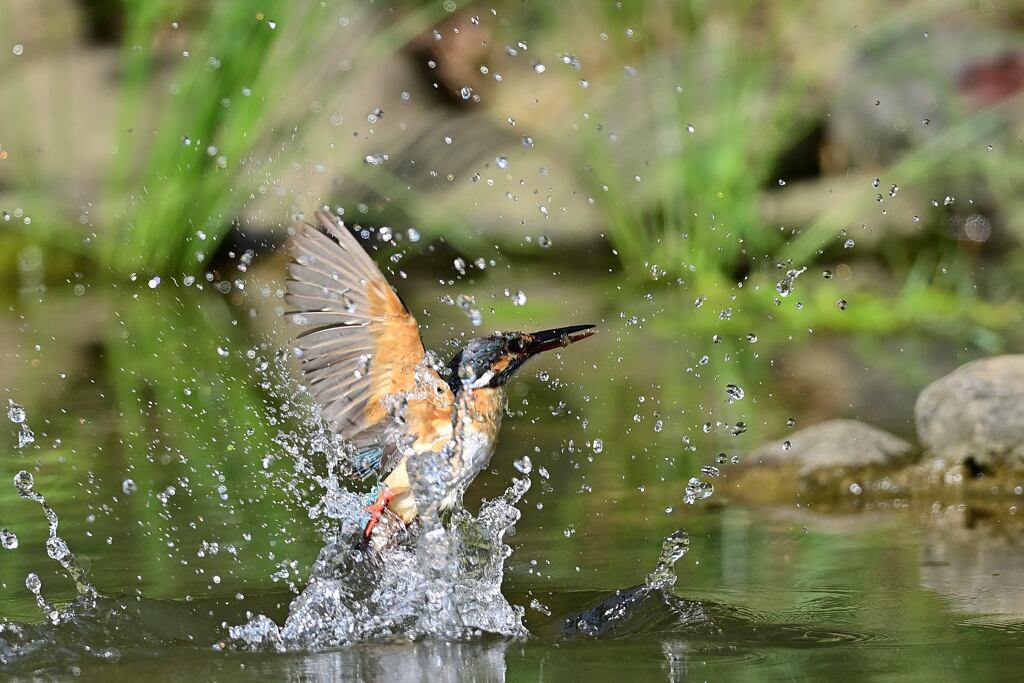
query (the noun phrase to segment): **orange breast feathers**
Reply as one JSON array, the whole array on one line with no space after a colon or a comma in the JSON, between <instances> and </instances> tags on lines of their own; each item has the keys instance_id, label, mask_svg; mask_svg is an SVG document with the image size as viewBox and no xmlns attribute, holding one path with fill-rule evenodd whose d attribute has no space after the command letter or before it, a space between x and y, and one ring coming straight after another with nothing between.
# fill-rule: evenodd
<instances>
[{"instance_id":1,"label":"orange breast feathers","mask_svg":"<svg viewBox=\"0 0 1024 683\"><path fill-rule=\"evenodd\" d=\"M470 391L460 395L457 401L456 427L464 432L469 431L485 435L491 439L495 439L500 426L506 403L504 389L499 387L495 388L488 387Z\"/></svg>"},{"instance_id":2,"label":"orange breast feathers","mask_svg":"<svg viewBox=\"0 0 1024 683\"><path fill-rule=\"evenodd\" d=\"M406 431L415 437L415 441L411 446L416 453L427 451L439 452L453 437L453 413L449 394L431 396L429 390L424 398L411 397L405 412Z\"/></svg>"}]
</instances>

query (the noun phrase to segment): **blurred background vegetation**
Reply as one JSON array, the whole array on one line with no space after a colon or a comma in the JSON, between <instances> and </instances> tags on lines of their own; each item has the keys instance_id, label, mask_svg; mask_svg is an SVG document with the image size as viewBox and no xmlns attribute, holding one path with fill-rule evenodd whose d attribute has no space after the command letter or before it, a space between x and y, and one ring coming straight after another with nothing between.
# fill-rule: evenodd
<instances>
[{"instance_id":1,"label":"blurred background vegetation","mask_svg":"<svg viewBox=\"0 0 1024 683\"><path fill-rule=\"evenodd\" d=\"M908 436L915 392L939 374L974 357L1020 348L1022 315L1024 4L942 0L819 2L377 2L201 2L194 0L13 0L0 6L0 394L26 407L36 440L11 452L6 469L45 468L70 495L120 495L126 475L154 497L131 499L152 522L144 536L158 548L197 502L167 504L167 486L207 492L216 507L233 494L222 524L280 534L291 517L260 504L286 422L275 417L283 395L264 372L293 332L281 323L285 243L290 224L324 205L358 226L422 324L428 345L449 354L448 341L476 332L466 312L480 311L483 331L598 321L604 333L513 387L513 418L496 463L527 451L561 474L563 491L684 480L700 466L786 432L789 416L802 426L827 417L856 416ZM576 496L559 508L559 527L578 522L591 499ZM728 398L727 383L744 388L741 401ZM505 465L485 490L507 481Z\"/></svg>"}]
</instances>

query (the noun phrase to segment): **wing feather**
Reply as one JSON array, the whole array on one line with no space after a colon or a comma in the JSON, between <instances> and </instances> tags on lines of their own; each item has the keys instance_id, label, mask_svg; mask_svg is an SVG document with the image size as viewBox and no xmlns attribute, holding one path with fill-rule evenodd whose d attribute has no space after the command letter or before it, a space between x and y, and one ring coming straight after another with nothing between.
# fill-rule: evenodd
<instances>
[{"instance_id":1,"label":"wing feather","mask_svg":"<svg viewBox=\"0 0 1024 683\"><path fill-rule=\"evenodd\" d=\"M400 461L403 445L441 438L436 432L450 431L452 393L439 374L425 363L425 352L415 320L353 234L331 214L317 212L318 225L299 224L296 229L286 283L286 302L294 309L286 314L296 324L314 326L296 338L304 380L332 430L351 442L357 454L382 452L379 459L358 456L353 468L363 473L371 461L379 474L390 470Z\"/></svg>"}]
</instances>

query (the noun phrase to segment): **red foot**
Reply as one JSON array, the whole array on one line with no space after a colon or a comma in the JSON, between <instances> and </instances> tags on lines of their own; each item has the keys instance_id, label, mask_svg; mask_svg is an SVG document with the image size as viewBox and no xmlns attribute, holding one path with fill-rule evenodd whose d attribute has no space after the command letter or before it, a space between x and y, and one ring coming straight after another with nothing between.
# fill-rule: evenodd
<instances>
[{"instance_id":1,"label":"red foot","mask_svg":"<svg viewBox=\"0 0 1024 683\"><path fill-rule=\"evenodd\" d=\"M366 507L365 510L371 513L371 517L364 530L363 535L365 539L369 539L373 530L380 520L381 516L387 508L394 496L389 487L384 486L379 493L375 503Z\"/></svg>"}]
</instances>

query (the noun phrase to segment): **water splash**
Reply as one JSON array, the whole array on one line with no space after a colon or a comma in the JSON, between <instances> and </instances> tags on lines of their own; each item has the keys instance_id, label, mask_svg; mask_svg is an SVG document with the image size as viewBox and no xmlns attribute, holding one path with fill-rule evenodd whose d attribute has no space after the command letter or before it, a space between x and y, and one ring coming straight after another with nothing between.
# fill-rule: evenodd
<instances>
[{"instance_id":1,"label":"water splash","mask_svg":"<svg viewBox=\"0 0 1024 683\"><path fill-rule=\"evenodd\" d=\"M674 569L675 564L689 551L689 536L685 530L679 529L664 539L660 556L655 568L648 574L645 580L645 584L649 589L666 590L673 588L678 578Z\"/></svg>"},{"instance_id":2,"label":"water splash","mask_svg":"<svg viewBox=\"0 0 1024 683\"><path fill-rule=\"evenodd\" d=\"M35 441L34 433L28 425L27 420L27 412L23 407L12 400L8 399L8 404L7 417L13 423L19 426L17 446L20 450L29 445Z\"/></svg>"},{"instance_id":3,"label":"water splash","mask_svg":"<svg viewBox=\"0 0 1024 683\"><path fill-rule=\"evenodd\" d=\"M711 620L702 603L679 598L671 592L677 581L674 565L689 551L689 537L685 530L679 529L664 539L659 559L641 585L618 590L595 601L589 606L566 617L561 621L560 632L561 637L598 637L612 634L619 635L632 632L652 633L662 629L674 630L682 626L706 625Z\"/></svg>"},{"instance_id":4,"label":"water splash","mask_svg":"<svg viewBox=\"0 0 1024 683\"><path fill-rule=\"evenodd\" d=\"M14 484L21 497L38 503L42 508L48 524L48 537L46 543L47 555L61 565L65 573L74 583L79 603L86 605L94 604L97 596L96 589L88 582L86 573L70 550L67 544L58 534L59 521L56 513L42 495L34 489L34 478L27 470L21 470L14 476ZM35 594L38 604L49 620L56 624L62 617L62 613L47 605L41 595L41 584L36 574L30 574L26 582L27 587Z\"/></svg>"},{"instance_id":5,"label":"water splash","mask_svg":"<svg viewBox=\"0 0 1024 683\"><path fill-rule=\"evenodd\" d=\"M25 586L33 596L44 618L43 625L31 626L0 620L0 664L7 664L41 653L45 654L59 642L63 654L68 648L67 642L83 642L83 640L57 638L55 634L58 629L63 631L90 628L93 623L114 623L114 618L100 619L97 615L98 593L88 581L86 573L66 543L58 534L59 518L43 495L36 490L33 475L24 469L14 476L14 485L21 497L36 502L41 506L48 523L47 555L60 564L65 575L74 583L77 595L73 601L62 607L58 607L46 600L43 594L43 585L39 575L32 571L25 577ZM116 658L121 655L116 648L83 645L84 651L103 658ZM18 548L18 539L13 533L4 528L3 544L6 549Z\"/></svg>"},{"instance_id":6,"label":"water splash","mask_svg":"<svg viewBox=\"0 0 1024 683\"><path fill-rule=\"evenodd\" d=\"M328 492L324 505L341 527L336 539L323 548L313 568L309 584L290 607L286 622L280 626L262 614L245 624L229 628L230 642L223 645L244 649L271 649L279 652L328 648L366 640L473 639L485 633L524 638L523 608L510 605L500 591L505 562L512 550L502 541L521 516L515 505L530 488L530 478L517 478L501 497L485 503L476 517L463 510L454 514L445 527L435 512L426 507L419 527L404 531L396 529L374 538L388 538L365 551L354 547L365 519L362 497L339 488ZM431 487L429 472L410 473L420 501L430 501Z\"/></svg>"}]
</instances>

